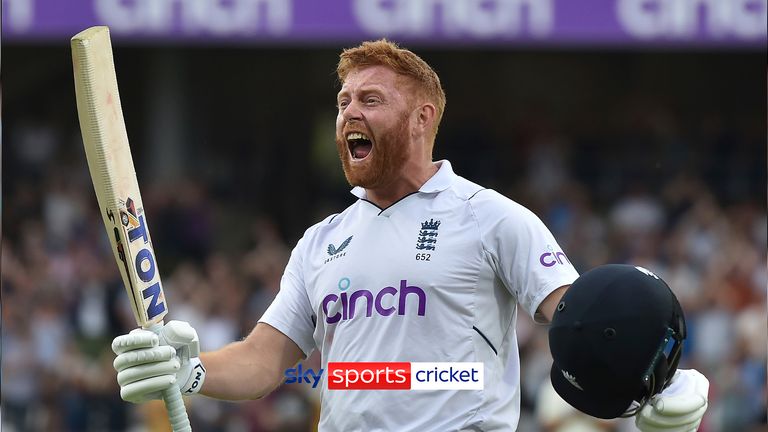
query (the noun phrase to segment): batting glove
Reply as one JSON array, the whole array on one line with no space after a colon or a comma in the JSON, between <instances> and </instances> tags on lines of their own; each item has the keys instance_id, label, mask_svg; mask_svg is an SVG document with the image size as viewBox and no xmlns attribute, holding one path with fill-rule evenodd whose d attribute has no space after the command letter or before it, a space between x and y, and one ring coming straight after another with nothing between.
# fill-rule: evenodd
<instances>
[{"instance_id":1,"label":"batting glove","mask_svg":"<svg viewBox=\"0 0 768 432\"><path fill-rule=\"evenodd\" d=\"M162 327L159 335L151 331L137 328L126 335L119 336L113 340L112 349L117 355L113 365L117 373L117 379L120 386L122 399L129 402L138 403L161 398L163 390L175 384L180 388L183 395L195 394L200 390L205 378L205 370L199 358L199 341L197 333L186 321L171 321Z\"/></svg>"},{"instance_id":2,"label":"batting glove","mask_svg":"<svg viewBox=\"0 0 768 432\"><path fill-rule=\"evenodd\" d=\"M709 382L705 376L695 370L677 370L669 386L653 398L636 416L636 425L642 432L694 432L698 429L708 405L708 398Z\"/></svg>"}]
</instances>

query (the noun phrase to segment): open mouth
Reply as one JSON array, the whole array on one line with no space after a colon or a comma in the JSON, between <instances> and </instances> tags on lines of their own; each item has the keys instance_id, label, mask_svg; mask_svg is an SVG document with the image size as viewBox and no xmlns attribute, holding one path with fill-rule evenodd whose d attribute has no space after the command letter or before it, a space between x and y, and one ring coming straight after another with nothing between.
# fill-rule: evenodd
<instances>
[{"instance_id":1,"label":"open mouth","mask_svg":"<svg viewBox=\"0 0 768 432\"><path fill-rule=\"evenodd\" d=\"M371 153L373 145L372 140L365 134L358 132L351 132L346 135L348 147L352 160L363 160Z\"/></svg>"}]
</instances>

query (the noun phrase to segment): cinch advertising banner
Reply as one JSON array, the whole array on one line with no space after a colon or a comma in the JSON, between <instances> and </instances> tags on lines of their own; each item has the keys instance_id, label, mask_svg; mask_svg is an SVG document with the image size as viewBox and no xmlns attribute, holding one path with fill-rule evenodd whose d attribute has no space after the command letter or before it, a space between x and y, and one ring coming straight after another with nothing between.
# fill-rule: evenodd
<instances>
[{"instance_id":1,"label":"cinch advertising banner","mask_svg":"<svg viewBox=\"0 0 768 432\"><path fill-rule=\"evenodd\" d=\"M519 46L686 46L763 48L766 44L767 0L337 0L2 0L2 41L50 41L69 37L89 26L106 25L110 27L112 36L117 41L162 41L225 44L340 44L381 37L427 45L468 46L486 45Z\"/></svg>"}]
</instances>

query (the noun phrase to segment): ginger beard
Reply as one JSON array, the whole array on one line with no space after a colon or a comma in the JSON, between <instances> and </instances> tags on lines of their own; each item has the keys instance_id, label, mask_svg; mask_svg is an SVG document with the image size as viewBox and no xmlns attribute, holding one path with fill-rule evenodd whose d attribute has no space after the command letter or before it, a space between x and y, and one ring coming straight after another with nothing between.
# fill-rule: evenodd
<instances>
[{"instance_id":1,"label":"ginger beard","mask_svg":"<svg viewBox=\"0 0 768 432\"><path fill-rule=\"evenodd\" d=\"M396 179L401 169L405 166L410 154L409 147L409 120L408 112L404 110L395 125L380 133L373 133L369 130L366 134L372 139L373 145L369 154L361 160L353 160L350 147L346 138L347 132L343 127L341 133L337 132L335 141L346 179L353 186L358 186L368 189L376 189L384 186Z\"/></svg>"}]
</instances>

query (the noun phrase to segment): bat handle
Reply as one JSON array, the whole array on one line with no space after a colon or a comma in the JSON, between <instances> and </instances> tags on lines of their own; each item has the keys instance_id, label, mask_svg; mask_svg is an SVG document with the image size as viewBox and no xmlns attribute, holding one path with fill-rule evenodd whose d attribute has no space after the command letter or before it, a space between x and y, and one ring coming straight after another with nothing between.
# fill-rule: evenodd
<instances>
[{"instance_id":1,"label":"bat handle","mask_svg":"<svg viewBox=\"0 0 768 432\"><path fill-rule=\"evenodd\" d=\"M180 388L174 385L163 391L162 395L167 411L169 419L173 432L191 432L191 427L186 410ZM159 334L163 326L162 322L151 326L148 329Z\"/></svg>"},{"instance_id":2,"label":"bat handle","mask_svg":"<svg viewBox=\"0 0 768 432\"><path fill-rule=\"evenodd\" d=\"M176 386L172 386L163 392L163 398L168 414L171 425L174 432L191 432L191 427L181 393L180 389Z\"/></svg>"}]
</instances>

